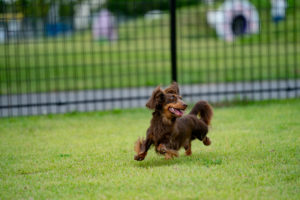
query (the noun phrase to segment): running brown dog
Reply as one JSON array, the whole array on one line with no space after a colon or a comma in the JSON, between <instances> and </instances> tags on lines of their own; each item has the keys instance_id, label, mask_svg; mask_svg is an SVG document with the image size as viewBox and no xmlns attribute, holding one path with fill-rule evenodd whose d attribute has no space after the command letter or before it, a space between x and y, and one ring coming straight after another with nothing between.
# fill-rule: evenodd
<instances>
[{"instance_id":1,"label":"running brown dog","mask_svg":"<svg viewBox=\"0 0 300 200\"><path fill-rule=\"evenodd\" d=\"M184 146L186 155L192 155L191 146L191 141L195 139L201 140L206 145L210 145L212 141L207 137L208 129L213 114L212 107L205 101L201 101L197 102L188 115L183 116L185 110L187 106L182 100L181 96L179 94L178 84L174 81L169 87L164 90L158 87L154 90L146 105L150 109L154 110L150 126L147 131L146 135L146 139L138 139L135 145L135 150L137 154L134 157L135 160L140 161L144 160L151 145L154 144L156 152L164 155L166 160L178 155L178 150ZM199 115L199 118L196 116Z\"/></svg>"}]
</instances>

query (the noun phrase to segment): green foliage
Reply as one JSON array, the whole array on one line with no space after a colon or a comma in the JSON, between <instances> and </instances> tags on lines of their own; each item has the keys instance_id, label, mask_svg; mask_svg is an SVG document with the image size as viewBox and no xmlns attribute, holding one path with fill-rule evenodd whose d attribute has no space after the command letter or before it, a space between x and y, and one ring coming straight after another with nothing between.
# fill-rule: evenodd
<instances>
[{"instance_id":1,"label":"green foliage","mask_svg":"<svg viewBox=\"0 0 300 200\"><path fill-rule=\"evenodd\" d=\"M42 17L42 18L47 16L51 5L58 4L59 6L59 12L60 16L65 17L72 17L74 14L74 6L77 4L82 2L83 0L70 1L52 0L53 1L45 0L16 0L14 3L13 1L10 3L6 3L2 0L0 0L0 13L5 13L14 12L23 13L25 17Z\"/></svg>"},{"instance_id":2,"label":"green foliage","mask_svg":"<svg viewBox=\"0 0 300 200\"><path fill-rule=\"evenodd\" d=\"M135 16L142 15L149 11L154 10L168 10L169 8L169 0L150 0L152 1L146 0L128 0L124 1L116 0L107 0L106 6L111 12L126 15ZM202 1L198 0L183 0L181 1L177 1L177 7L183 7L189 5L193 5L198 3Z\"/></svg>"},{"instance_id":3,"label":"green foliage","mask_svg":"<svg viewBox=\"0 0 300 200\"><path fill-rule=\"evenodd\" d=\"M0 14L3 13L4 13L6 5L5 1L4 0L0 0Z\"/></svg>"},{"instance_id":4,"label":"green foliage","mask_svg":"<svg viewBox=\"0 0 300 200\"><path fill-rule=\"evenodd\" d=\"M250 0L251 3L259 9L260 8L270 8L271 6L271 0Z\"/></svg>"},{"instance_id":5,"label":"green foliage","mask_svg":"<svg viewBox=\"0 0 300 200\"><path fill-rule=\"evenodd\" d=\"M46 17L48 13L50 7L50 3L48 1L42 0L37 0L33 1L29 0L19 0L14 3L16 4L11 6L15 6L16 10L19 12L23 13L25 17Z\"/></svg>"},{"instance_id":6,"label":"green foliage","mask_svg":"<svg viewBox=\"0 0 300 200\"><path fill-rule=\"evenodd\" d=\"M74 9L76 4L75 3L71 1L70 3L64 3L60 4L59 13L60 16L63 17L70 17L74 16L75 12L75 10Z\"/></svg>"}]
</instances>

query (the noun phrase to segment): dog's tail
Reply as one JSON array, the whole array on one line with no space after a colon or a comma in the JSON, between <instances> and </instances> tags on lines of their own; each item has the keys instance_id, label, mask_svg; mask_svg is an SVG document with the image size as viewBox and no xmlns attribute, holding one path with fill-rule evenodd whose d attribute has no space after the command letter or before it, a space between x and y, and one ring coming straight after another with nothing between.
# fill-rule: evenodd
<instances>
[{"instance_id":1,"label":"dog's tail","mask_svg":"<svg viewBox=\"0 0 300 200\"><path fill-rule=\"evenodd\" d=\"M207 101L200 101L198 102L197 102L190 112L189 114L196 115L200 115L201 119L208 125L210 125L211 119L213 115L213 111L211 106L210 105Z\"/></svg>"}]
</instances>

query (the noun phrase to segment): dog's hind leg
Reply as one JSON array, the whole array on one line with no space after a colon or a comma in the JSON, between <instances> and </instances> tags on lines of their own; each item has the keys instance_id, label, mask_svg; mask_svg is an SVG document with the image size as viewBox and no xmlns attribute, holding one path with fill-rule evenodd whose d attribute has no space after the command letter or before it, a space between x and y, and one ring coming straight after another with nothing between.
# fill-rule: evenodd
<instances>
[{"instance_id":1,"label":"dog's hind leg","mask_svg":"<svg viewBox=\"0 0 300 200\"><path fill-rule=\"evenodd\" d=\"M201 120L199 120L199 121L194 129L192 133L192 136L202 141L203 143L203 144L207 146L211 144L211 142L209 138L207 136L208 130L208 126Z\"/></svg>"}]
</instances>

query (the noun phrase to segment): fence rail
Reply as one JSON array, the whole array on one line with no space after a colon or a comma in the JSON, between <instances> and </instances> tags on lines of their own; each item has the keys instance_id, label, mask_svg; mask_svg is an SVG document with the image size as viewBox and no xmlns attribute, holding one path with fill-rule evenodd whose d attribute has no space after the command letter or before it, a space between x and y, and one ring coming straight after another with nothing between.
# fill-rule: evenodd
<instances>
[{"instance_id":1,"label":"fence rail","mask_svg":"<svg viewBox=\"0 0 300 200\"><path fill-rule=\"evenodd\" d=\"M71 1L67 4L50 4L46 1L40 6L41 1L21 6L19 1L7 1L0 3L0 117L13 116L100 110L119 108L142 107L156 85L166 86L173 80L178 80L184 97L188 102L194 102L200 98L214 102L249 99L257 100L279 98L298 98L300 89L300 43L299 39L300 19L300 1L289 0L277 5L268 0L230 1L162 0L149 2L145 0L127 1L117 1L107 0L105 4L88 1ZM67 7L73 8L73 12L66 10ZM44 12L36 12L42 8Z\"/></svg>"}]
</instances>

